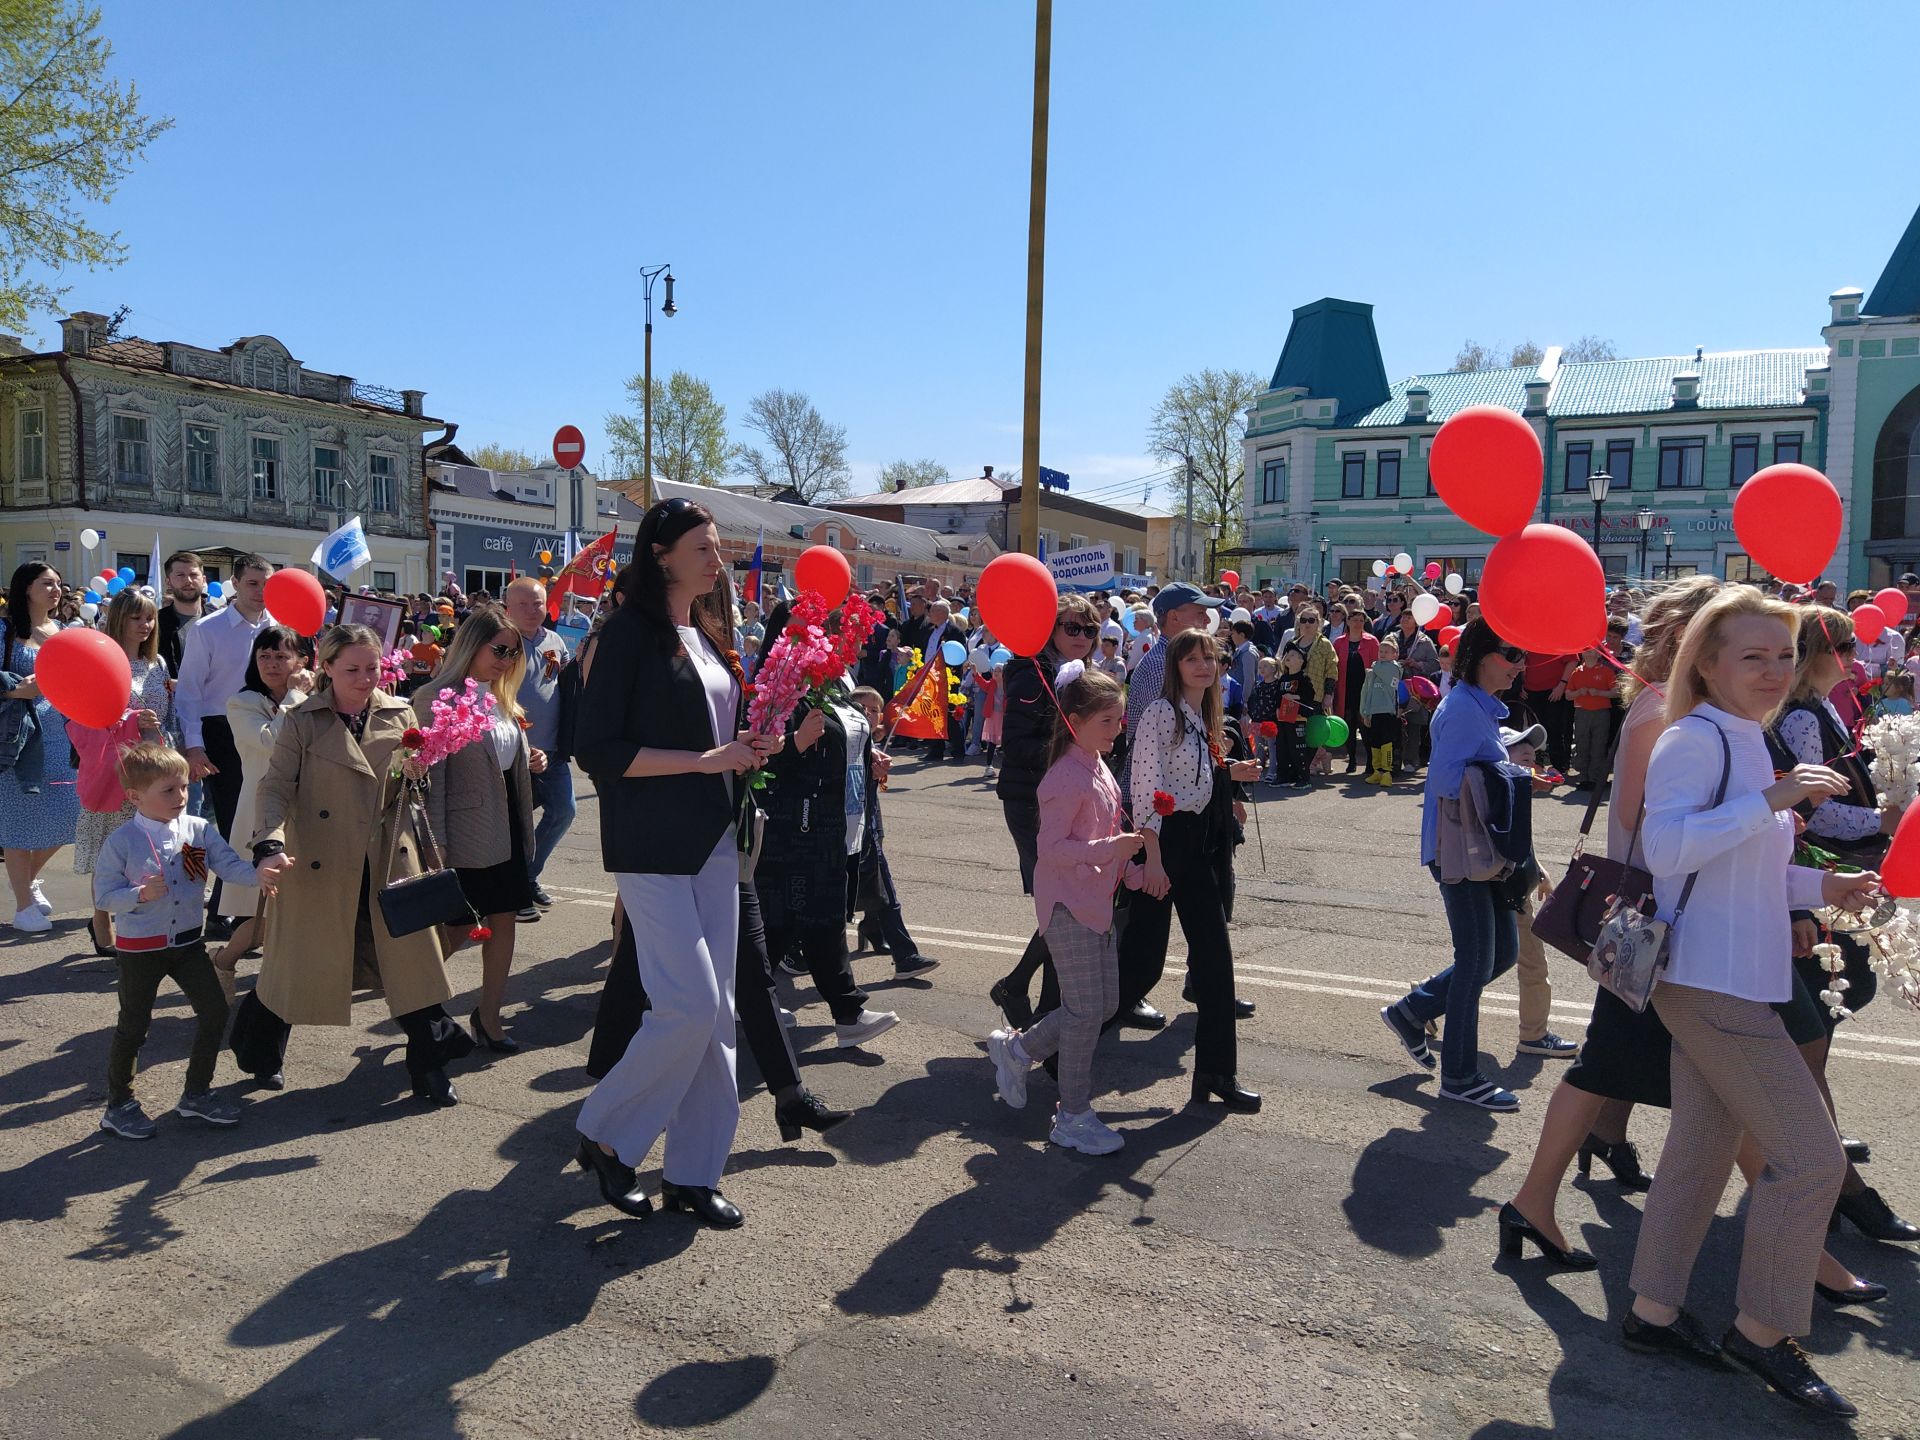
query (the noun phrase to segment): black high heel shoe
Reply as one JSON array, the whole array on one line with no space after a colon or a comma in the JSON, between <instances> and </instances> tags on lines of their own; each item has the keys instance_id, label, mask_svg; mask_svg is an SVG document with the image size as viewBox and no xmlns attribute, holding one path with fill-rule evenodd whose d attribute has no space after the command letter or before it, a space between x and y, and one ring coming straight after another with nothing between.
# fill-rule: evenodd
<instances>
[{"instance_id":1,"label":"black high heel shoe","mask_svg":"<svg viewBox=\"0 0 1920 1440\"><path fill-rule=\"evenodd\" d=\"M823 1133L851 1118L853 1111L831 1109L819 1097L803 1087L797 1096L776 1104L775 1117L781 1139L786 1142L798 1140L803 1129Z\"/></svg>"},{"instance_id":2,"label":"black high heel shoe","mask_svg":"<svg viewBox=\"0 0 1920 1440\"><path fill-rule=\"evenodd\" d=\"M454 1106L458 1103L457 1093L444 1069L437 1068L414 1076L412 1090L414 1098L442 1108Z\"/></svg>"},{"instance_id":3,"label":"black high heel shoe","mask_svg":"<svg viewBox=\"0 0 1920 1440\"><path fill-rule=\"evenodd\" d=\"M702 1186L681 1186L662 1180L661 1205L666 1211L683 1211L693 1214L711 1228L729 1229L739 1227L744 1219L742 1212L715 1189Z\"/></svg>"},{"instance_id":4,"label":"black high heel shoe","mask_svg":"<svg viewBox=\"0 0 1920 1440\"><path fill-rule=\"evenodd\" d=\"M475 1040L479 1046L493 1053L508 1054L518 1054L522 1047L504 1033L497 1038L487 1032L481 1023L477 1008L470 1016L469 1024Z\"/></svg>"},{"instance_id":5,"label":"black high heel shoe","mask_svg":"<svg viewBox=\"0 0 1920 1440\"><path fill-rule=\"evenodd\" d=\"M887 949L884 938L878 926L871 926L863 919L856 929L856 953L880 953Z\"/></svg>"},{"instance_id":6,"label":"black high heel shoe","mask_svg":"<svg viewBox=\"0 0 1920 1440\"><path fill-rule=\"evenodd\" d=\"M603 1151L593 1142L582 1136L576 1156L576 1163L596 1176L601 1194L606 1202L630 1217L644 1219L652 1213L652 1204L641 1191L634 1170Z\"/></svg>"},{"instance_id":7,"label":"black high heel shoe","mask_svg":"<svg viewBox=\"0 0 1920 1440\"><path fill-rule=\"evenodd\" d=\"M1233 1076L1196 1072L1193 1076L1192 1101L1198 1103L1216 1100L1230 1110L1240 1113L1258 1113L1263 1100L1259 1093L1240 1087Z\"/></svg>"},{"instance_id":8,"label":"black high heel shoe","mask_svg":"<svg viewBox=\"0 0 1920 1440\"><path fill-rule=\"evenodd\" d=\"M1816 1281L1815 1290L1821 1298L1831 1305L1838 1307L1873 1304L1885 1299L1889 1293L1888 1286L1855 1277L1853 1288L1842 1290L1830 1287Z\"/></svg>"},{"instance_id":9,"label":"black high heel shoe","mask_svg":"<svg viewBox=\"0 0 1920 1440\"><path fill-rule=\"evenodd\" d=\"M1640 1192L1650 1190L1653 1179L1642 1170L1635 1145L1628 1141L1607 1143L1590 1133L1581 1146L1576 1160L1581 1177L1589 1177L1592 1161L1597 1158L1611 1171L1614 1179L1625 1190Z\"/></svg>"},{"instance_id":10,"label":"black high heel shoe","mask_svg":"<svg viewBox=\"0 0 1920 1440\"><path fill-rule=\"evenodd\" d=\"M1829 1224L1829 1231L1838 1230L1840 1218L1848 1220L1863 1234L1878 1241L1904 1243L1920 1242L1920 1228L1896 1215L1873 1187L1867 1187L1854 1194L1840 1196Z\"/></svg>"},{"instance_id":11,"label":"black high heel shoe","mask_svg":"<svg viewBox=\"0 0 1920 1440\"><path fill-rule=\"evenodd\" d=\"M1033 1022L1033 1011L1027 996L1012 989L1007 980L1003 978L994 984L989 993L990 1000L1002 1013L1013 1030L1026 1030Z\"/></svg>"},{"instance_id":12,"label":"black high heel shoe","mask_svg":"<svg viewBox=\"0 0 1920 1440\"><path fill-rule=\"evenodd\" d=\"M89 935L94 953L97 957L110 958L117 958L117 952L113 946L101 942L93 926L93 922L89 919L88 926Z\"/></svg>"},{"instance_id":13,"label":"black high heel shoe","mask_svg":"<svg viewBox=\"0 0 1920 1440\"><path fill-rule=\"evenodd\" d=\"M1509 1201L1502 1206L1498 1216L1501 1257L1515 1260L1524 1256L1524 1241L1531 1241L1547 1259L1569 1270L1590 1270L1597 1267L1598 1260L1589 1253L1579 1249L1565 1249L1555 1244L1520 1213Z\"/></svg>"}]
</instances>

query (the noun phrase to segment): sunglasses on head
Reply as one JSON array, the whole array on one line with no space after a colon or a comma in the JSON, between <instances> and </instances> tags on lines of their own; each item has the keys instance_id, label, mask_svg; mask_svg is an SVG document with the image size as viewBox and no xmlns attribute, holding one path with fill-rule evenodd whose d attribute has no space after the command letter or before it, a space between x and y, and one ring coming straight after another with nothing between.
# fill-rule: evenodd
<instances>
[{"instance_id":1,"label":"sunglasses on head","mask_svg":"<svg viewBox=\"0 0 1920 1440\"><path fill-rule=\"evenodd\" d=\"M492 643L486 647L496 658L506 662L520 653L521 647L516 644L508 644Z\"/></svg>"},{"instance_id":2,"label":"sunglasses on head","mask_svg":"<svg viewBox=\"0 0 1920 1440\"><path fill-rule=\"evenodd\" d=\"M1098 633L1098 627L1072 621L1061 622L1059 628L1065 636L1080 638L1092 637Z\"/></svg>"}]
</instances>

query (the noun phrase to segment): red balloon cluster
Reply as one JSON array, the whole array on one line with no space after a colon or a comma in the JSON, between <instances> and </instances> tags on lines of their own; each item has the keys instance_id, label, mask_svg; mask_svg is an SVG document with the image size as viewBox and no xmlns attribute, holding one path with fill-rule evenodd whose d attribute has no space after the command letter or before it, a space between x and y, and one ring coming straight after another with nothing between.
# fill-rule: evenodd
<instances>
[{"instance_id":1,"label":"red balloon cluster","mask_svg":"<svg viewBox=\"0 0 1920 1440\"><path fill-rule=\"evenodd\" d=\"M42 645L35 659L35 676L49 704L60 714L89 728L104 729L115 725L130 706L131 678L129 658L120 644L102 631L78 627L59 631Z\"/></svg>"},{"instance_id":2,"label":"red balloon cluster","mask_svg":"<svg viewBox=\"0 0 1920 1440\"><path fill-rule=\"evenodd\" d=\"M799 590L817 592L831 609L839 606L851 589L852 574L849 562L837 548L826 545L815 545L802 552L794 564L794 581Z\"/></svg>"},{"instance_id":3,"label":"red balloon cluster","mask_svg":"<svg viewBox=\"0 0 1920 1440\"><path fill-rule=\"evenodd\" d=\"M1032 657L1045 646L1054 629L1058 605L1057 585L1050 571L1036 557L1012 551L994 558L984 569L976 589L977 607L982 621L1002 643L1016 655Z\"/></svg>"},{"instance_id":4,"label":"red balloon cluster","mask_svg":"<svg viewBox=\"0 0 1920 1440\"><path fill-rule=\"evenodd\" d=\"M1757 472L1741 486L1734 504L1733 524L1738 537L1752 561L1783 581L1802 585L1814 581L1833 557L1843 525L1842 501L1836 489L1822 473L1809 466L1791 463L1771 465ZM1906 599L1901 595L1902 615Z\"/></svg>"}]
</instances>

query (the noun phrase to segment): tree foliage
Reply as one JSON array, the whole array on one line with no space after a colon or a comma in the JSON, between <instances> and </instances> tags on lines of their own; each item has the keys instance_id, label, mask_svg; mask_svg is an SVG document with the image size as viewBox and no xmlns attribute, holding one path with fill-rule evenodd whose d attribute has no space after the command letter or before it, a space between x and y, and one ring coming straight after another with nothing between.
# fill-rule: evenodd
<instances>
[{"instance_id":1,"label":"tree foliage","mask_svg":"<svg viewBox=\"0 0 1920 1440\"><path fill-rule=\"evenodd\" d=\"M1583 335L1563 349L1561 358L1563 362L1613 361L1620 358L1614 344L1609 340L1593 335Z\"/></svg>"},{"instance_id":2,"label":"tree foliage","mask_svg":"<svg viewBox=\"0 0 1920 1440\"><path fill-rule=\"evenodd\" d=\"M772 389L755 396L749 405L745 424L765 438L766 450L742 444L735 453L737 472L750 476L760 485L794 489L805 504L848 494L849 471L846 460L846 428L827 422L804 393Z\"/></svg>"},{"instance_id":3,"label":"tree foliage","mask_svg":"<svg viewBox=\"0 0 1920 1440\"><path fill-rule=\"evenodd\" d=\"M83 206L108 204L148 144L173 123L141 114L136 88L108 74L113 46L99 33L100 9L70 0L0 0L0 325L25 331L33 312L54 309L67 291L31 274L118 265L127 253L117 234L98 229L85 218Z\"/></svg>"},{"instance_id":4,"label":"tree foliage","mask_svg":"<svg viewBox=\"0 0 1920 1440\"><path fill-rule=\"evenodd\" d=\"M678 369L663 382L657 378L653 381L653 465L656 476L681 484L717 485L727 472L730 456L726 433L726 408L716 400L709 383ZM608 414L604 425L613 445L614 462L633 475L644 470L645 432L643 408L645 392L644 375L635 375L625 383L632 411Z\"/></svg>"},{"instance_id":5,"label":"tree foliage","mask_svg":"<svg viewBox=\"0 0 1920 1440\"><path fill-rule=\"evenodd\" d=\"M1238 534L1244 468L1242 442L1245 432L1245 413L1265 386L1265 378L1249 371L1203 369L1171 385L1153 413L1147 437L1148 449L1157 459L1184 466L1176 487L1193 486L1193 505L1196 521L1219 526L1222 539L1229 542Z\"/></svg>"},{"instance_id":6,"label":"tree foliage","mask_svg":"<svg viewBox=\"0 0 1920 1440\"><path fill-rule=\"evenodd\" d=\"M539 462L527 452L514 447L488 442L469 449L467 453L476 466L495 471L520 471L534 469Z\"/></svg>"},{"instance_id":7,"label":"tree foliage","mask_svg":"<svg viewBox=\"0 0 1920 1440\"><path fill-rule=\"evenodd\" d=\"M878 481L879 490L888 492L950 481L952 477L947 467L935 460L927 459L912 461L902 459L890 463L881 470Z\"/></svg>"},{"instance_id":8,"label":"tree foliage","mask_svg":"<svg viewBox=\"0 0 1920 1440\"><path fill-rule=\"evenodd\" d=\"M1451 367L1454 372L1471 372L1498 368L1537 365L1545 358L1545 350L1531 339L1509 346L1489 345L1469 339L1460 348ZM1584 335L1562 349L1562 363L1618 359L1618 355L1611 341L1592 335Z\"/></svg>"}]
</instances>

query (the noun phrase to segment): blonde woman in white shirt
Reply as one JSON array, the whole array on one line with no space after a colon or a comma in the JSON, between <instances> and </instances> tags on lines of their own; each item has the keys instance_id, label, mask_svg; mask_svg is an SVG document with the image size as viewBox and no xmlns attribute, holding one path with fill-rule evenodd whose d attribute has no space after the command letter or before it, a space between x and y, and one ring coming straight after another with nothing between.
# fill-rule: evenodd
<instances>
[{"instance_id":1,"label":"blonde woman in white shirt","mask_svg":"<svg viewBox=\"0 0 1920 1440\"><path fill-rule=\"evenodd\" d=\"M1671 922L1689 874L1698 879L1669 942L1669 963L1652 1001L1672 1036L1672 1122L1645 1209L1631 1280L1636 1299L1624 1324L1624 1339L1637 1350L1670 1352L1717 1366L1722 1358L1754 1372L1791 1400L1829 1414L1852 1416L1856 1410L1816 1374L1792 1337L1809 1331L1816 1271L1846 1166L1838 1135L1817 1084L1773 1007L1792 990L1790 909L1865 905L1879 880L1872 874L1839 875L1792 865L1794 805L1846 793L1847 781L1826 766L1802 764L1777 780L1762 728L1786 701L1795 673L1798 611L1743 585L1716 596L1688 628L1668 685L1666 730L1649 766L1643 845L1662 917ZM1768 1161L1751 1192L1734 1322L1718 1345L1683 1308L1693 1265L1730 1175L1743 1131L1752 1135ZM1725 798L1713 800L1725 774Z\"/></svg>"}]
</instances>

